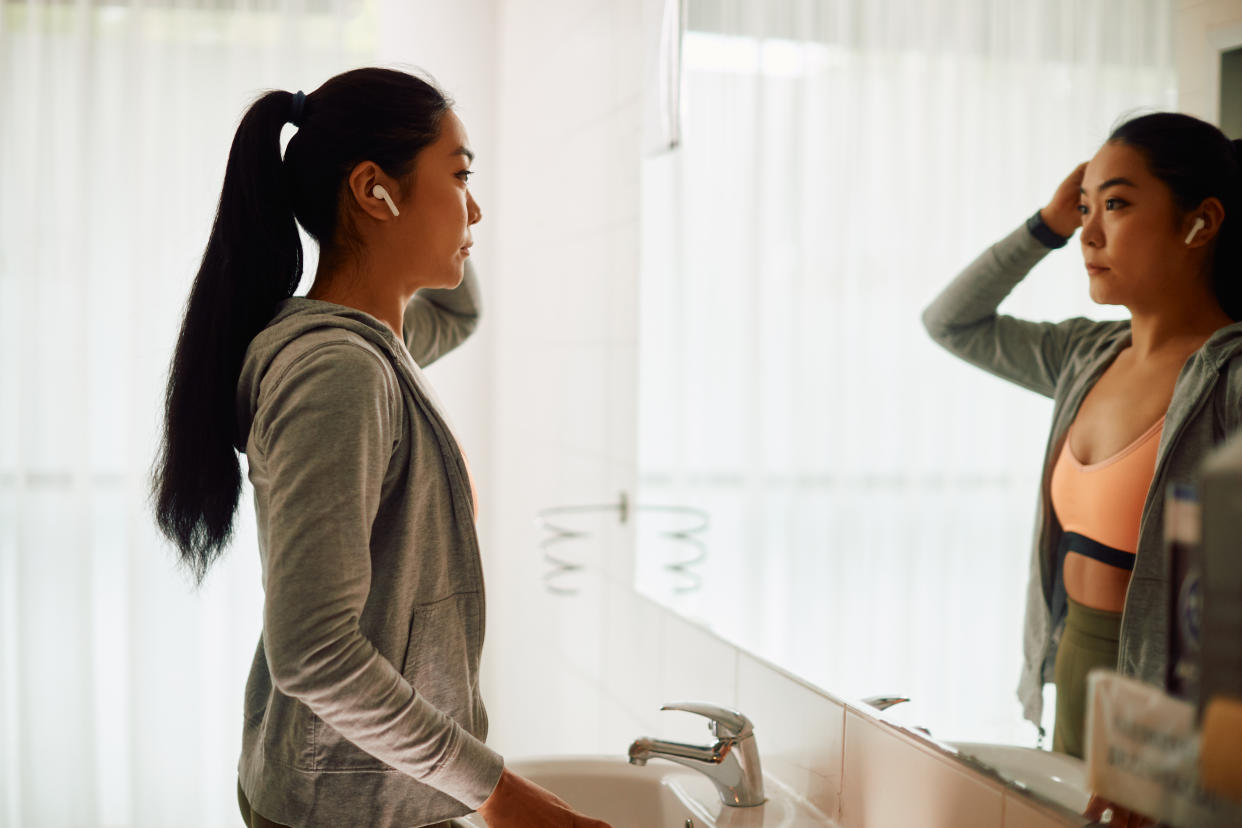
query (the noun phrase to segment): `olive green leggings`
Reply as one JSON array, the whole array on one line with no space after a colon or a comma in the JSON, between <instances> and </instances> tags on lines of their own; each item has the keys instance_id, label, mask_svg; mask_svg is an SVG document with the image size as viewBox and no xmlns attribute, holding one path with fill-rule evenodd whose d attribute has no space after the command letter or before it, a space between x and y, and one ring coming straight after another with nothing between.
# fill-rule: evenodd
<instances>
[{"instance_id":1,"label":"olive green leggings","mask_svg":"<svg viewBox=\"0 0 1242 828\"><path fill-rule=\"evenodd\" d=\"M271 821L253 811L241 787L239 779L237 791L239 806L243 820L247 828L288 828L288 827Z\"/></svg>"},{"instance_id":2,"label":"olive green leggings","mask_svg":"<svg viewBox=\"0 0 1242 828\"><path fill-rule=\"evenodd\" d=\"M1087 674L1097 667L1116 668L1121 617L1120 613L1090 608L1068 599L1068 611L1065 627L1058 649L1054 671L1056 689L1056 715L1054 729L1053 750L1082 758L1085 751L1085 720L1087 705Z\"/></svg>"}]
</instances>

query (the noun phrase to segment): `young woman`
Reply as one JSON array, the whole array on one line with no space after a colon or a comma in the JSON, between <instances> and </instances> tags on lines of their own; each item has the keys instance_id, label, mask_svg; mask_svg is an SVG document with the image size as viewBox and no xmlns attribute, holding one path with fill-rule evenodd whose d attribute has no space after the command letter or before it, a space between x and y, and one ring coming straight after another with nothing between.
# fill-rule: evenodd
<instances>
[{"instance_id":1,"label":"young woman","mask_svg":"<svg viewBox=\"0 0 1242 828\"><path fill-rule=\"evenodd\" d=\"M434 824L478 809L491 826L603 826L504 768L502 758L484 745L486 716L479 692L478 666L483 638L484 598L470 470L421 368L457 345L478 323L478 289L468 261L472 227L482 215L467 186L473 152L451 102L431 84L400 71L361 68L332 78L311 94L269 91L246 112L232 144L215 224L190 296L169 379L164 440L154 480L158 522L200 581L228 541L241 487L238 451L246 452L254 492L265 595L263 628L247 685L238 793L247 826L410 826ZM303 269L295 217L320 246L319 266L307 297L292 297ZM280 130L289 121L298 127L281 159Z\"/></svg>"},{"instance_id":2,"label":"young woman","mask_svg":"<svg viewBox=\"0 0 1242 828\"><path fill-rule=\"evenodd\" d=\"M1054 399L1054 417L1045 457L1025 625L1025 664L1019 690L1027 719L1040 724L1043 683L1056 680L1057 697L1054 749L1082 756L1086 672L1101 665L1161 686L1165 683L1169 605L1163 538L1163 508L1168 484L1194 481L1203 457L1242 422L1242 292L1242 201L1239 148L1212 125L1182 114L1158 113L1135 118L1118 127L1090 162L1076 168L1057 190L1050 203L968 266L924 312L924 323L935 340L960 357L1006 379ZM1063 245L1078 227L1091 298L1097 303L1124 305L1131 319L1104 323L1078 318L1056 323L1026 321L996 314L997 305L1049 250Z\"/></svg>"}]
</instances>

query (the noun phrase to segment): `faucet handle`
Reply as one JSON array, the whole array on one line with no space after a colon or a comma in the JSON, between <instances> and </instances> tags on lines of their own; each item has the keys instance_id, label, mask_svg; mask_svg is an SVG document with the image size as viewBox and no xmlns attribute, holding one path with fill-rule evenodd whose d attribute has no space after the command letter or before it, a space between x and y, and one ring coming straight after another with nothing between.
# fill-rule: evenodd
<instances>
[{"instance_id":1,"label":"faucet handle","mask_svg":"<svg viewBox=\"0 0 1242 828\"><path fill-rule=\"evenodd\" d=\"M675 702L662 705L661 710L666 711L674 710L693 713L710 719L709 727L716 738L744 738L753 734L753 723L745 716L737 711L702 702Z\"/></svg>"},{"instance_id":2,"label":"faucet handle","mask_svg":"<svg viewBox=\"0 0 1242 828\"><path fill-rule=\"evenodd\" d=\"M911 701L909 698L898 696L872 696L861 699L862 703L866 704L882 711L898 704Z\"/></svg>"}]
</instances>

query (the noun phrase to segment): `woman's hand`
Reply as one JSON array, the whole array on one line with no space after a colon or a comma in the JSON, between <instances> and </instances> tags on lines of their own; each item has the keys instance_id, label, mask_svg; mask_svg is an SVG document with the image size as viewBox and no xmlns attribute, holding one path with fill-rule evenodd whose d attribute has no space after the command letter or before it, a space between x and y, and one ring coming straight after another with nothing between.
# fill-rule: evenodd
<instances>
[{"instance_id":1,"label":"woman's hand","mask_svg":"<svg viewBox=\"0 0 1242 828\"><path fill-rule=\"evenodd\" d=\"M1084 813L1084 817L1097 821L1099 824L1121 828L1149 828L1155 825L1155 821L1117 805L1097 795L1092 796ZM1105 811L1111 811L1111 819L1107 822L1101 821Z\"/></svg>"},{"instance_id":2,"label":"woman's hand","mask_svg":"<svg viewBox=\"0 0 1242 828\"><path fill-rule=\"evenodd\" d=\"M491 796L477 810L491 828L611 828L607 823L587 817L574 810L561 799L530 781L505 768Z\"/></svg>"},{"instance_id":3,"label":"woman's hand","mask_svg":"<svg viewBox=\"0 0 1242 828\"><path fill-rule=\"evenodd\" d=\"M1043 221L1050 229L1059 235L1068 238L1083 223L1079 207L1082 182L1087 162L1082 162L1070 174L1058 187L1048 205L1040 210Z\"/></svg>"}]
</instances>

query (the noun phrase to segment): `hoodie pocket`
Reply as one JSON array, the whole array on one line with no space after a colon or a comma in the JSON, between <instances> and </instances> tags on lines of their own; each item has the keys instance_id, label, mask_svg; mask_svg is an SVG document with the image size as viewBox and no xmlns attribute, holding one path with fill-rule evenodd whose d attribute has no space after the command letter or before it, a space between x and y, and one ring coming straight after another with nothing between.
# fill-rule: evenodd
<instances>
[{"instance_id":1,"label":"hoodie pocket","mask_svg":"<svg viewBox=\"0 0 1242 828\"><path fill-rule=\"evenodd\" d=\"M486 726L478 718L478 669L481 634L481 595L475 591L455 594L436 602L417 606L411 622L409 640L402 673L421 697L457 722L473 735L481 733Z\"/></svg>"},{"instance_id":2,"label":"hoodie pocket","mask_svg":"<svg viewBox=\"0 0 1242 828\"><path fill-rule=\"evenodd\" d=\"M401 665L401 673L419 696L456 721L473 735L482 738L486 731L486 721L477 689L481 614L479 593L459 593L435 602L415 607L411 618L408 643ZM312 739L316 770L385 770L391 767L355 745L319 718L315 716Z\"/></svg>"}]
</instances>

